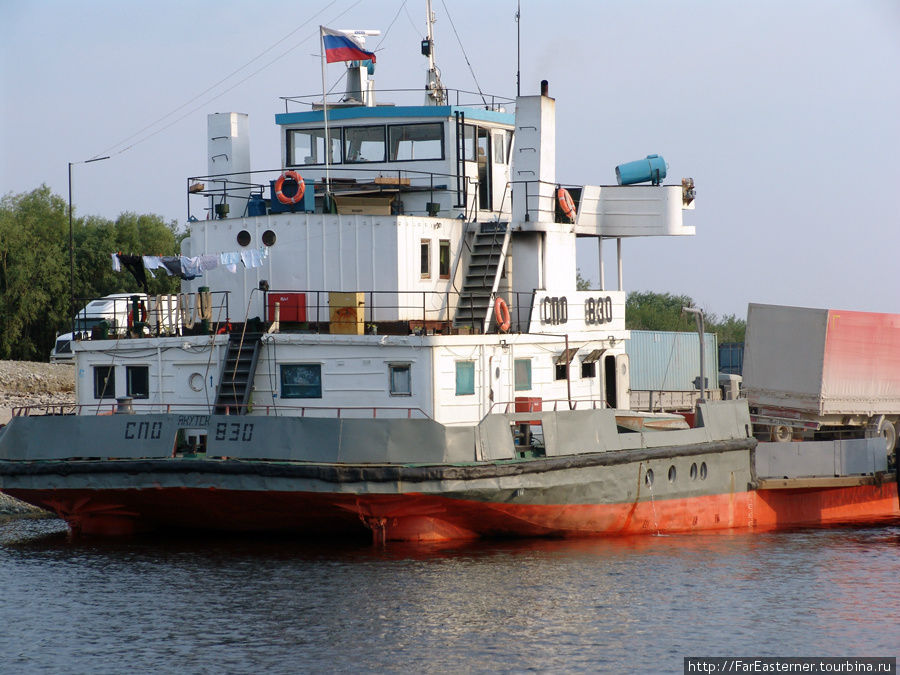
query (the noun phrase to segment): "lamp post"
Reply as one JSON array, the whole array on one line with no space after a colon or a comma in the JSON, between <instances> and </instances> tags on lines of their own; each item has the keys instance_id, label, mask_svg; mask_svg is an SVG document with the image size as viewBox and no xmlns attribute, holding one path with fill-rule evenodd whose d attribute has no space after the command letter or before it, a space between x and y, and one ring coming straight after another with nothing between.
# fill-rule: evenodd
<instances>
[{"instance_id":1,"label":"lamp post","mask_svg":"<svg viewBox=\"0 0 900 675\"><path fill-rule=\"evenodd\" d=\"M699 402L702 403L706 401L705 363L705 319L703 311L700 309L688 307L682 307L682 314L687 313L694 314L697 325L699 335L700 347L700 395Z\"/></svg>"},{"instance_id":2,"label":"lamp post","mask_svg":"<svg viewBox=\"0 0 900 675\"><path fill-rule=\"evenodd\" d=\"M110 156L102 156L93 158L79 162L68 162L68 214L69 236L70 270L70 315L72 318L72 331L74 335L75 321L75 314L76 310L75 306L74 289L74 241L73 222L72 215L73 211L72 202L72 167L76 164L83 164L105 160L110 158Z\"/></svg>"}]
</instances>

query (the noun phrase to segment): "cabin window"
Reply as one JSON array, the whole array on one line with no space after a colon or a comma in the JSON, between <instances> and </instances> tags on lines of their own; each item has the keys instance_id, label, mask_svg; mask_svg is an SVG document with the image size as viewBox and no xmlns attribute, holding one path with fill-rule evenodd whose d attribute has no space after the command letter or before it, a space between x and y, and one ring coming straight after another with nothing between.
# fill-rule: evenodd
<instances>
[{"instance_id":1,"label":"cabin window","mask_svg":"<svg viewBox=\"0 0 900 675\"><path fill-rule=\"evenodd\" d=\"M389 365L389 391L391 396L411 396L411 365L408 363L395 363Z\"/></svg>"},{"instance_id":2,"label":"cabin window","mask_svg":"<svg viewBox=\"0 0 900 675\"><path fill-rule=\"evenodd\" d=\"M289 364L281 365L281 398L322 398L322 383L321 364Z\"/></svg>"},{"instance_id":3,"label":"cabin window","mask_svg":"<svg viewBox=\"0 0 900 675\"><path fill-rule=\"evenodd\" d=\"M420 243L420 276L424 279L430 278L431 274L430 265L431 256L430 255L431 241L428 239L422 239Z\"/></svg>"},{"instance_id":4,"label":"cabin window","mask_svg":"<svg viewBox=\"0 0 900 675\"><path fill-rule=\"evenodd\" d=\"M591 352L583 357L581 364L581 378L593 378L597 377L597 362L604 351L598 349Z\"/></svg>"},{"instance_id":5,"label":"cabin window","mask_svg":"<svg viewBox=\"0 0 900 675\"><path fill-rule=\"evenodd\" d=\"M290 129L287 134L287 163L292 166L324 164L326 160L325 149L325 131L323 127L316 129ZM329 135L331 142L331 154L328 162L332 164L340 163L342 155L341 150L341 128L329 127Z\"/></svg>"},{"instance_id":6,"label":"cabin window","mask_svg":"<svg viewBox=\"0 0 900 675\"><path fill-rule=\"evenodd\" d=\"M435 123L427 124L393 125L388 126L390 154L390 161L405 161L443 159L444 155L443 144L443 124Z\"/></svg>"},{"instance_id":7,"label":"cabin window","mask_svg":"<svg viewBox=\"0 0 900 675\"><path fill-rule=\"evenodd\" d=\"M497 164L507 164L507 146L506 144L507 138L505 133L501 131L493 133L493 150L494 156L493 161Z\"/></svg>"},{"instance_id":8,"label":"cabin window","mask_svg":"<svg viewBox=\"0 0 900 675\"><path fill-rule=\"evenodd\" d=\"M115 367L110 365L105 366L93 366L94 376L94 399L100 399L115 398Z\"/></svg>"},{"instance_id":9,"label":"cabin window","mask_svg":"<svg viewBox=\"0 0 900 675\"><path fill-rule=\"evenodd\" d=\"M372 162L384 162L386 157L385 146L385 129L384 125L372 126L344 127L344 141L345 161L353 163Z\"/></svg>"},{"instance_id":10,"label":"cabin window","mask_svg":"<svg viewBox=\"0 0 900 675\"><path fill-rule=\"evenodd\" d=\"M456 364L456 396L469 395L475 394L475 361L458 361Z\"/></svg>"},{"instance_id":11,"label":"cabin window","mask_svg":"<svg viewBox=\"0 0 900 675\"><path fill-rule=\"evenodd\" d=\"M126 395L136 399L145 399L149 398L149 366L126 366Z\"/></svg>"},{"instance_id":12,"label":"cabin window","mask_svg":"<svg viewBox=\"0 0 900 675\"><path fill-rule=\"evenodd\" d=\"M570 348L558 355L555 361L555 380L564 380L569 378L569 367L574 357L578 350L578 348Z\"/></svg>"},{"instance_id":13,"label":"cabin window","mask_svg":"<svg viewBox=\"0 0 900 675\"><path fill-rule=\"evenodd\" d=\"M514 369L515 391L523 391L532 389L532 376L531 359L515 359L514 364Z\"/></svg>"},{"instance_id":14,"label":"cabin window","mask_svg":"<svg viewBox=\"0 0 900 675\"><path fill-rule=\"evenodd\" d=\"M450 241L442 239L443 240L439 240L439 277L442 279L450 279Z\"/></svg>"},{"instance_id":15,"label":"cabin window","mask_svg":"<svg viewBox=\"0 0 900 675\"><path fill-rule=\"evenodd\" d=\"M472 125L465 125L464 130L463 151L465 160L472 161L476 160L475 143L475 127Z\"/></svg>"}]
</instances>

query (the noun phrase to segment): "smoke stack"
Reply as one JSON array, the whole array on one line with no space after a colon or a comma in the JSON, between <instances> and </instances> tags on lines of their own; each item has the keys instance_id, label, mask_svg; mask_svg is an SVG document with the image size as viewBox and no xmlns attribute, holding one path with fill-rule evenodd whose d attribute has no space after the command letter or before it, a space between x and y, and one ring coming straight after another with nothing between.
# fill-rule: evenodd
<instances>
[{"instance_id":1,"label":"smoke stack","mask_svg":"<svg viewBox=\"0 0 900 675\"><path fill-rule=\"evenodd\" d=\"M546 97L549 96L549 84L548 80L541 80L541 87L540 91L542 96Z\"/></svg>"}]
</instances>

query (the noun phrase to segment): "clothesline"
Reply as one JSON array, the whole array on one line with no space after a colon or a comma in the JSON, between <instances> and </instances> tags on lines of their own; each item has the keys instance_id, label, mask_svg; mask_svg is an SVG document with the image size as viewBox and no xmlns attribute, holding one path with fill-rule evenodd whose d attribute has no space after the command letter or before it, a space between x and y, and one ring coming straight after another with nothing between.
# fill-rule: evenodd
<instances>
[{"instance_id":1,"label":"clothesline","mask_svg":"<svg viewBox=\"0 0 900 675\"><path fill-rule=\"evenodd\" d=\"M155 270L161 270L169 276L178 276L184 280L192 280L213 269L223 267L231 273L237 273L237 266L240 262L246 268L259 268L268 256L268 246L216 254L206 254L198 256L167 256L111 254L112 269L120 273L123 267L132 274L147 293L147 273L155 279Z\"/></svg>"},{"instance_id":2,"label":"clothesline","mask_svg":"<svg viewBox=\"0 0 900 675\"><path fill-rule=\"evenodd\" d=\"M268 246L254 249L196 256L167 256L111 254L112 267L114 271L120 272L124 266L142 283L146 283L146 275L148 271L151 277L155 277L154 270L162 270L169 276L178 276L185 280L191 280L210 270L221 266L236 274L238 263L242 263L245 268L258 268L268 256Z\"/></svg>"}]
</instances>

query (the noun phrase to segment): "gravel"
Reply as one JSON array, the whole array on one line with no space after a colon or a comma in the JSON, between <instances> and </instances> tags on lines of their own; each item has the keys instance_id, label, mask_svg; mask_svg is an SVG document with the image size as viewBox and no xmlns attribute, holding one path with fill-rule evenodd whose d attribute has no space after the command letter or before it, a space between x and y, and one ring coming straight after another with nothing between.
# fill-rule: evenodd
<instances>
[{"instance_id":1,"label":"gravel","mask_svg":"<svg viewBox=\"0 0 900 675\"><path fill-rule=\"evenodd\" d=\"M0 361L0 425L8 423L13 408L32 405L54 405L74 402L74 390L75 386L74 368L73 364L54 364L18 361Z\"/></svg>"},{"instance_id":2,"label":"gravel","mask_svg":"<svg viewBox=\"0 0 900 675\"><path fill-rule=\"evenodd\" d=\"M74 402L74 366L70 364L53 364L33 362L9 361L0 361L0 427L9 422L13 408L34 405L56 405ZM45 513L40 510L6 495L0 494L0 515L33 515Z\"/></svg>"}]
</instances>

